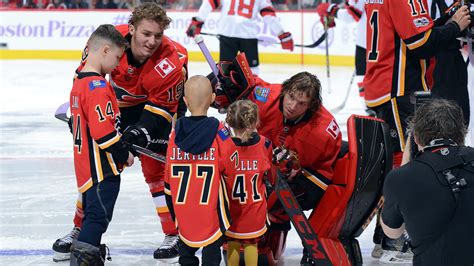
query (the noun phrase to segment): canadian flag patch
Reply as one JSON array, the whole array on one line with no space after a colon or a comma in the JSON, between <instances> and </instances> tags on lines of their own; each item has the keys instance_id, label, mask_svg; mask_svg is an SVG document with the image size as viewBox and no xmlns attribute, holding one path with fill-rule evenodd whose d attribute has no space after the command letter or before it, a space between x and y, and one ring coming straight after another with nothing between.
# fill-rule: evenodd
<instances>
[{"instance_id":1,"label":"canadian flag patch","mask_svg":"<svg viewBox=\"0 0 474 266\"><path fill-rule=\"evenodd\" d=\"M327 132L335 139L337 138L340 133L340 131L339 127L334 119L333 119L326 129L326 133Z\"/></svg>"},{"instance_id":2,"label":"canadian flag patch","mask_svg":"<svg viewBox=\"0 0 474 266\"><path fill-rule=\"evenodd\" d=\"M160 74L160 76L163 78L167 76L170 73L176 68L174 64L167 58L166 58L162 60L153 68Z\"/></svg>"}]
</instances>

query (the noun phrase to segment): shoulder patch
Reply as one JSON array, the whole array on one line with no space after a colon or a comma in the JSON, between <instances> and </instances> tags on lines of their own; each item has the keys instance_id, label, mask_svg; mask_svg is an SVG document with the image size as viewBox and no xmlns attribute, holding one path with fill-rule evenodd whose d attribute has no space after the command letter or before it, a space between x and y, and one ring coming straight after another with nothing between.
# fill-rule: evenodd
<instances>
[{"instance_id":1,"label":"shoulder patch","mask_svg":"<svg viewBox=\"0 0 474 266\"><path fill-rule=\"evenodd\" d=\"M271 139L270 141L269 139L265 137L265 145L264 143L265 147L265 148L269 148L270 147L272 142L271 143Z\"/></svg>"},{"instance_id":2,"label":"shoulder patch","mask_svg":"<svg viewBox=\"0 0 474 266\"><path fill-rule=\"evenodd\" d=\"M168 58L165 58L161 60L154 68L162 78L164 78L173 71L176 67Z\"/></svg>"},{"instance_id":3,"label":"shoulder patch","mask_svg":"<svg viewBox=\"0 0 474 266\"><path fill-rule=\"evenodd\" d=\"M338 125L334 119L333 119L326 129L326 132L330 134L329 135L335 139L339 136L340 132L339 126Z\"/></svg>"},{"instance_id":4,"label":"shoulder patch","mask_svg":"<svg viewBox=\"0 0 474 266\"><path fill-rule=\"evenodd\" d=\"M89 83L89 90L91 91L97 88L105 88L106 86L106 81L102 79L103 80L93 80L90 82Z\"/></svg>"},{"instance_id":5,"label":"shoulder patch","mask_svg":"<svg viewBox=\"0 0 474 266\"><path fill-rule=\"evenodd\" d=\"M219 130L218 129L218 134L221 139L224 140L225 140L230 137L230 133L228 129L225 127L224 127Z\"/></svg>"},{"instance_id":6,"label":"shoulder patch","mask_svg":"<svg viewBox=\"0 0 474 266\"><path fill-rule=\"evenodd\" d=\"M256 86L254 90L254 95L256 100L262 102L266 102L268 98L270 91L270 89L268 88L257 86Z\"/></svg>"}]
</instances>

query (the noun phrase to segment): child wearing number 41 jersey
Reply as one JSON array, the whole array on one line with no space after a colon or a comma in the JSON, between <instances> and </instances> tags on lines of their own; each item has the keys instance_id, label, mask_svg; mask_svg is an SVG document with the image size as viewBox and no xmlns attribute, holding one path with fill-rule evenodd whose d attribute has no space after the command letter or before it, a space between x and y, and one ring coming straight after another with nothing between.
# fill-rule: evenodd
<instances>
[{"instance_id":1,"label":"child wearing number 41 jersey","mask_svg":"<svg viewBox=\"0 0 474 266\"><path fill-rule=\"evenodd\" d=\"M110 72L117 66L126 46L126 41L113 25L100 25L92 34L88 41L89 47L89 58L74 82L70 95L70 104L74 151L74 163L78 190L82 195L84 218L82 229L72 245L71 258L71 265L103 265L103 253L100 249L101 236L106 230L111 219L114 207L120 189L120 173L124 166L131 166L133 162L133 156L129 151L128 145L123 142L117 127L120 115L116 98L114 91L103 75Z\"/></svg>"},{"instance_id":2,"label":"child wearing number 41 jersey","mask_svg":"<svg viewBox=\"0 0 474 266\"><path fill-rule=\"evenodd\" d=\"M257 265L258 257L257 246L258 240L267 230L267 209L264 179L271 179L271 164L272 148L271 141L255 132L258 122L258 108L256 104L248 100L239 100L230 105L227 112L226 122L231 128L233 135L232 139L235 145L232 149L228 149L223 158L225 160L223 173L225 177L226 186L230 200L230 207L232 224L225 234L228 241L228 266L239 265L239 254L242 245L244 250L245 265Z\"/></svg>"}]
</instances>

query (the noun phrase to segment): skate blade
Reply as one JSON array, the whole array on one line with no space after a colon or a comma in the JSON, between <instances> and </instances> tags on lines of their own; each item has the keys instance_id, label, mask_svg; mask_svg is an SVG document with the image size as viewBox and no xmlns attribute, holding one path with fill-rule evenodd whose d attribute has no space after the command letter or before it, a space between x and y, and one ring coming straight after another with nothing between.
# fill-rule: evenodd
<instances>
[{"instance_id":1,"label":"skate blade","mask_svg":"<svg viewBox=\"0 0 474 266\"><path fill-rule=\"evenodd\" d=\"M178 264L179 258L179 256L175 256L177 257L169 258L161 258L157 259L160 263L158 263L158 265L162 265L164 264L160 264L163 263L170 264Z\"/></svg>"},{"instance_id":2,"label":"skate blade","mask_svg":"<svg viewBox=\"0 0 474 266\"><path fill-rule=\"evenodd\" d=\"M70 260L70 253L61 253L53 251L53 261L56 262L66 261Z\"/></svg>"}]
</instances>

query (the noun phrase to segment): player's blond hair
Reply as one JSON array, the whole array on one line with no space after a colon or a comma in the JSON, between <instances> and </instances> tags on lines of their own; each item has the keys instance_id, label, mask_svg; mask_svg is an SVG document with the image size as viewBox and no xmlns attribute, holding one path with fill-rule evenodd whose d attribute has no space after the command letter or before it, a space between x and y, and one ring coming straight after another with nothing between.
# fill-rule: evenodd
<instances>
[{"instance_id":1,"label":"player's blond hair","mask_svg":"<svg viewBox=\"0 0 474 266\"><path fill-rule=\"evenodd\" d=\"M145 2L139 6L134 9L130 17L129 21L129 25L137 26L142 20L147 19L153 21L157 23L161 26L163 30L168 28L171 22L171 18L167 16L165 9L158 4L154 2Z\"/></svg>"},{"instance_id":2,"label":"player's blond hair","mask_svg":"<svg viewBox=\"0 0 474 266\"><path fill-rule=\"evenodd\" d=\"M252 134L255 130L258 125L259 121L258 106L250 100L239 100L234 102L228 107L226 121L228 125L234 129L244 131L240 138L242 142L246 142L250 139Z\"/></svg>"}]
</instances>

